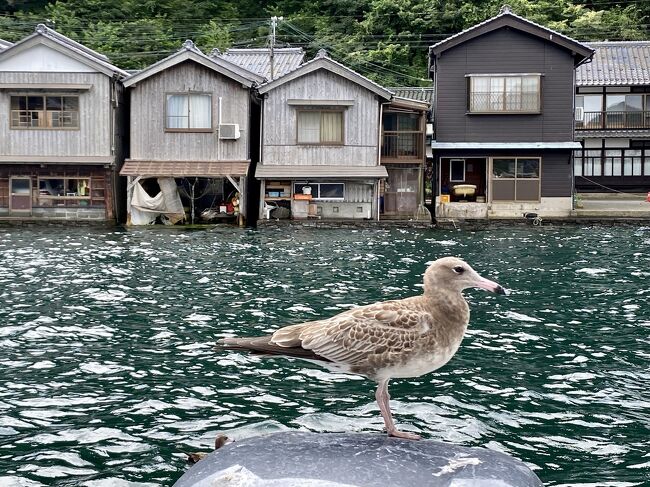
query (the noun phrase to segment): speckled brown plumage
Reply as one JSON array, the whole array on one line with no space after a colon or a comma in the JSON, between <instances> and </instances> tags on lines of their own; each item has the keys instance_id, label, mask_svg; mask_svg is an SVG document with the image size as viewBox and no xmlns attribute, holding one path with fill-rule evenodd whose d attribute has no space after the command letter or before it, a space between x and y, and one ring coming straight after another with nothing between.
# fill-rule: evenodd
<instances>
[{"instance_id":1,"label":"speckled brown plumage","mask_svg":"<svg viewBox=\"0 0 650 487\"><path fill-rule=\"evenodd\" d=\"M497 293L505 293L502 286L482 278L464 261L449 256L436 261L429 266L424 275L424 293L419 296L371 304L346 311L329 318L286 326L267 336L248 338L227 338L220 341L221 347L246 350L256 353L288 356L319 361L331 368L366 376L378 383L377 399L390 435L412 438L417 436L399 431L394 427L388 406L387 384L391 378L415 377L435 370L445 364L457 351L466 330L469 319L469 308L461 292L468 287L481 287Z\"/></svg>"}]
</instances>

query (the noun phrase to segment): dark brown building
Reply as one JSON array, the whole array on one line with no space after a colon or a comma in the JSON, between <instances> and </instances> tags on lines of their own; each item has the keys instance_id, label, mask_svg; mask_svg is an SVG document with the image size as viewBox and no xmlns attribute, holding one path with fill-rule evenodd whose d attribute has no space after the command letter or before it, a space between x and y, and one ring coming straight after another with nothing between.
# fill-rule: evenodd
<instances>
[{"instance_id":1,"label":"dark brown building","mask_svg":"<svg viewBox=\"0 0 650 487\"><path fill-rule=\"evenodd\" d=\"M435 173L434 189L437 216L455 218L517 218L529 211L542 216L567 216L572 209L572 151L580 145L574 141L574 115L573 104L575 67L589 59L594 51L585 45L521 17L505 8L496 16L430 47L430 71L435 91L433 156Z\"/></svg>"},{"instance_id":2,"label":"dark brown building","mask_svg":"<svg viewBox=\"0 0 650 487\"><path fill-rule=\"evenodd\" d=\"M601 42L588 44L596 50L592 62L580 66L576 73L575 125L576 137L583 145L583 150L576 150L574 164L576 190L583 192L650 192L650 41L615 42Z\"/></svg>"}]
</instances>

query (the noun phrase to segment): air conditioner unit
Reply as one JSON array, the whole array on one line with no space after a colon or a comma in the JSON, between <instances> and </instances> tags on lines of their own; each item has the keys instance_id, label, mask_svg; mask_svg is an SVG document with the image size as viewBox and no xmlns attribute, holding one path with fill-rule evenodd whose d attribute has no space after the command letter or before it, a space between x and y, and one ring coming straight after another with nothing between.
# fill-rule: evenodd
<instances>
[{"instance_id":1,"label":"air conditioner unit","mask_svg":"<svg viewBox=\"0 0 650 487\"><path fill-rule=\"evenodd\" d=\"M238 124L219 124L219 139L235 140L240 138L240 132Z\"/></svg>"},{"instance_id":2,"label":"air conditioner unit","mask_svg":"<svg viewBox=\"0 0 650 487\"><path fill-rule=\"evenodd\" d=\"M575 110L575 121L584 121L584 108L582 107L576 107Z\"/></svg>"}]
</instances>

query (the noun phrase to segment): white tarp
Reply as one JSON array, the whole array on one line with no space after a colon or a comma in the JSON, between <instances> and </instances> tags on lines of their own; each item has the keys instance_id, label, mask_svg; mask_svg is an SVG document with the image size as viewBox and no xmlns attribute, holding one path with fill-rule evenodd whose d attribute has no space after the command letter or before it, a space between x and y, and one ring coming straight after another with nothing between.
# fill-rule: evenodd
<instances>
[{"instance_id":1,"label":"white tarp","mask_svg":"<svg viewBox=\"0 0 650 487\"><path fill-rule=\"evenodd\" d=\"M167 224L174 224L185 218L184 210L174 178L158 178L157 181L161 190L155 197L150 197L141 185L139 181L134 184L133 191L133 195L131 199L131 225L146 225L153 224L159 215L163 216L162 221Z\"/></svg>"}]
</instances>

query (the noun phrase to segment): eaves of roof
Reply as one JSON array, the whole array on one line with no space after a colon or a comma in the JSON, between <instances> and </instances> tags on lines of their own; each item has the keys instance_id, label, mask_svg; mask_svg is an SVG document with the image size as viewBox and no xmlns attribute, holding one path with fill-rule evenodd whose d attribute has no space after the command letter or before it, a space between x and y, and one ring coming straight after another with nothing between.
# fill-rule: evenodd
<instances>
[{"instance_id":1,"label":"eaves of roof","mask_svg":"<svg viewBox=\"0 0 650 487\"><path fill-rule=\"evenodd\" d=\"M582 43L560 33L515 14L509 8L504 7L499 14L447 38L429 47L431 54L438 56L445 51L460 44L479 36L504 27L510 27L530 34L548 41L575 53L576 57L575 65L578 65L593 55L593 49Z\"/></svg>"},{"instance_id":2,"label":"eaves of roof","mask_svg":"<svg viewBox=\"0 0 650 487\"><path fill-rule=\"evenodd\" d=\"M338 62L328 57L322 49L315 58L301 65L292 71L283 76L262 84L258 89L259 93L263 94L276 88L288 82L320 69L325 69L341 76L373 92L386 100L390 100L394 94L387 89Z\"/></svg>"}]
</instances>

